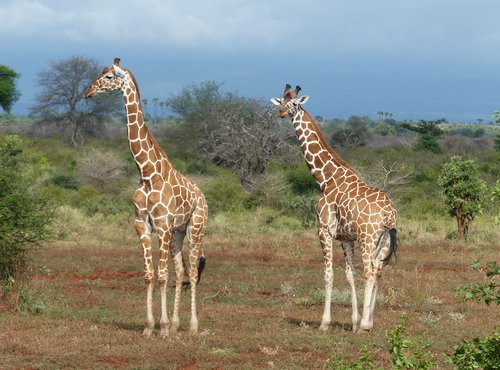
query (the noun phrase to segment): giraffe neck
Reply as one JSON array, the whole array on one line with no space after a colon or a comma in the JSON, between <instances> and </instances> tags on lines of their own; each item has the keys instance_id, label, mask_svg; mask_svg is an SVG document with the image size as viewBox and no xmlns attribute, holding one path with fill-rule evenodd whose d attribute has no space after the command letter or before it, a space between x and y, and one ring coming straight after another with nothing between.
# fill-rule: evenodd
<instances>
[{"instance_id":1,"label":"giraffe neck","mask_svg":"<svg viewBox=\"0 0 500 370\"><path fill-rule=\"evenodd\" d=\"M142 182L147 186L151 187L151 184L159 177L163 182L167 178L166 174L172 167L165 153L158 144L150 131L144 121L140 96L133 79L131 79L122 89L126 109L127 119L128 138L131 152L138 167L140 172Z\"/></svg>"},{"instance_id":2,"label":"giraffe neck","mask_svg":"<svg viewBox=\"0 0 500 370\"><path fill-rule=\"evenodd\" d=\"M333 182L337 187L347 179L355 182L358 178L354 171L328 144L318 125L308 112L300 108L293 118L293 122L297 137L300 143L304 158L310 170L323 192L327 185Z\"/></svg>"}]
</instances>

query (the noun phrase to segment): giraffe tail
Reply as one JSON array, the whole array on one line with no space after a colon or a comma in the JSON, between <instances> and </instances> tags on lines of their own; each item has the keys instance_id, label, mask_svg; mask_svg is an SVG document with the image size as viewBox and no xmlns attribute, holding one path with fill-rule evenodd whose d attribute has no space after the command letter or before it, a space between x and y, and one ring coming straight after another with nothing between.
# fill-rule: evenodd
<instances>
[{"instance_id":1,"label":"giraffe tail","mask_svg":"<svg viewBox=\"0 0 500 370\"><path fill-rule=\"evenodd\" d=\"M393 255L397 260L396 251L398 247L397 242L397 231L394 227L388 230L388 231L390 239L390 244L388 252L386 256L382 261L384 266L386 266L390 261Z\"/></svg>"},{"instance_id":2,"label":"giraffe tail","mask_svg":"<svg viewBox=\"0 0 500 370\"><path fill-rule=\"evenodd\" d=\"M199 283L201 279L201 275L204 268L205 267L206 259L204 255L202 255L199 260L198 269L197 285Z\"/></svg>"},{"instance_id":3,"label":"giraffe tail","mask_svg":"<svg viewBox=\"0 0 500 370\"><path fill-rule=\"evenodd\" d=\"M206 259L204 255L202 254L200 257L198 265L198 270L197 281L196 285L200 282L201 278L202 270L203 272L206 263ZM186 279L182 284L184 291L185 291L190 287L190 283L188 279ZM187 268L185 268L185 271L187 271Z\"/></svg>"}]
</instances>

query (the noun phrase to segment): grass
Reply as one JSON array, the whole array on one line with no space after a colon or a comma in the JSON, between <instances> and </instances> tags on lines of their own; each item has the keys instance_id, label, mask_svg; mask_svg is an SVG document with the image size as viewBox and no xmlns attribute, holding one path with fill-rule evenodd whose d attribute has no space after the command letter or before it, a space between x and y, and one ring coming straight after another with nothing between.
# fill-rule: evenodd
<instances>
[{"instance_id":1,"label":"grass","mask_svg":"<svg viewBox=\"0 0 500 370\"><path fill-rule=\"evenodd\" d=\"M468 266L476 257L485 260L498 259L498 246L484 238L467 244L445 239L446 227L453 228L452 220L447 224L437 222L434 231L415 232L409 237L408 230L424 230L428 225L403 220L401 227L401 245L397 261L384 270L375 317L375 328L369 333L355 334L350 331L351 312L349 287L344 274L343 255L340 246L334 252L335 270L331 328L325 334L319 331L324 296L323 287L322 256L314 229L296 229L289 231L264 211L256 210L246 224L243 215L220 213L213 218L205 243L207 265L199 287L198 304L200 326L198 338L189 338L189 294L182 295L181 324L179 334L161 341L157 334L150 339L141 336L145 310L145 296L142 275L142 252L130 225L124 224L113 229L101 219L90 220L92 227L82 228L77 240L53 243L38 252L32 283L24 293L27 307L21 312L0 312L0 359L6 368L124 368L129 369L186 368L323 368L334 349L348 361L355 361L363 346L367 346L376 363L384 368L391 367L386 333L395 328L403 315L407 315L406 335L424 337L430 344L429 350L441 368L451 367L443 361L452 353L452 346L462 339L488 336L500 319L497 307L457 302L452 295L455 286L480 279ZM156 289L154 306L158 329L160 299ZM358 288L362 288L361 260L357 253ZM478 223L478 231L489 229L488 224ZM169 289L169 307L171 311L173 294ZM81 218L67 210L68 217ZM270 225L274 230L261 228Z\"/></svg>"}]
</instances>

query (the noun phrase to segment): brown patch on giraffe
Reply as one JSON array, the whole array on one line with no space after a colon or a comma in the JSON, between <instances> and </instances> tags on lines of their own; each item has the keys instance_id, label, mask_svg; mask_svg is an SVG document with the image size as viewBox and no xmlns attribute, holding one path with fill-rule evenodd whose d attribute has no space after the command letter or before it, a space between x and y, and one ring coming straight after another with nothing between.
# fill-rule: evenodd
<instances>
[{"instance_id":1,"label":"brown patch on giraffe","mask_svg":"<svg viewBox=\"0 0 500 370\"><path fill-rule=\"evenodd\" d=\"M137 126L133 125L132 126L128 126L129 136L129 141L131 142L135 142L139 137L139 131ZM133 153L135 153L134 151Z\"/></svg>"},{"instance_id":2,"label":"brown patch on giraffe","mask_svg":"<svg viewBox=\"0 0 500 370\"><path fill-rule=\"evenodd\" d=\"M314 162L314 166L317 168L319 168L323 167L324 163L323 160L322 160L320 155L316 155L318 156L315 156Z\"/></svg>"},{"instance_id":3,"label":"brown patch on giraffe","mask_svg":"<svg viewBox=\"0 0 500 370\"><path fill-rule=\"evenodd\" d=\"M131 150L134 152L139 152L141 148L141 145L139 141L131 141L130 144Z\"/></svg>"},{"instance_id":4,"label":"brown patch on giraffe","mask_svg":"<svg viewBox=\"0 0 500 370\"><path fill-rule=\"evenodd\" d=\"M314 142L311 143L306 146L308 151L308 152L313 153L318 153L321 149L320 145L318 143Z\"/></svg>"},{"instance_id":5,"label":"brown patch on giraffe","mask_svg":"<svg viewBox=\"0 0 500 370\"><path fill-rule=\"evenodd\" d=\"M135 157L136 161L142 164L143 163L147 161L148 157L148 155L146 151L144 150L142 150L136 154Z\"/></svg>"},{"instance_id":6,"label":"brown patch on giraffe","mask_svg":"<svg viewBox=\"0 0 500 370\"><path fill-rule=\"evenodd\" d=\"M130 106L128 106L127 110L128 114L137 113L138 109L137 104L130 104Z\"/></svg>"}]
</instances>

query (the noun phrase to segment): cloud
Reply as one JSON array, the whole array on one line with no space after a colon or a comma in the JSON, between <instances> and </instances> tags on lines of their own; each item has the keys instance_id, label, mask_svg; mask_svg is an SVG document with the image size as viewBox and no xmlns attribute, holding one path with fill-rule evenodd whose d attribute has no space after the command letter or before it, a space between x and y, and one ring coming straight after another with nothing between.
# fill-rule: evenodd
<instances>
[{"instance_id":1,"label":"cloud","mask_svg":"<svg viewBox=\"0 0 500 370\"><path fill-rule=\"evenodd\" d=\"M17 0L0 5L0 35L11 39L38 38L43 37L45 42L54 42L68 41L85 43L94 40L101 42L111 42L119 44L140 43L164 46L233 48L238 49L251 46L263 46L276 44L279 26L282 22L270 17L271 9L266 2L250 2L238 0L196 1L154 0L141 0L122 1L111 0L104 2L100 0L74 1L63 4L57 1L25 0Z\"/></svg>"},{"instance_id":2,"label":"cloud","mask_svg":"<svg viewBox=\"0 0 500 370\"><path fill-rule=\"evenodd\" d=\"M240 0L113 0L60 1L56 0L10 0L0 5L0 37L13 41L20 40L58 46L62 42L80 43L84 45L112 43L120 47L141 44L161 48L176 47L195 50L240 52L264 50L279 53L306 52L328 57L349 53L357 54L413 56L446 57L444 53L450 54L450 58L464 53L488 55L500 59L500 32L495 18L499 7L496 0L469 1L465 0L409 0L351 1L329 0L294 1Z\"/></svg>"}]
</instances>

